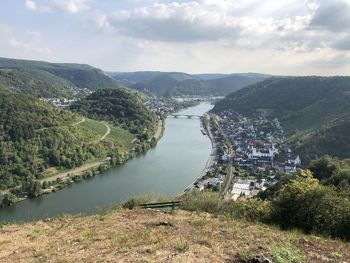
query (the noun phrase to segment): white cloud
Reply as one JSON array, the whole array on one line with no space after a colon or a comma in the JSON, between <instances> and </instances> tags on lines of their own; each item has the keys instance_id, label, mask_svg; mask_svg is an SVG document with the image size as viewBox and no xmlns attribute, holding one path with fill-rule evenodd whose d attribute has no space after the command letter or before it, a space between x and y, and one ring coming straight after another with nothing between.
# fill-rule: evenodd
<instances>
[{"instance_id":1,"label":"white cloud","mask_svg":"<svg viewBox=\"0 0 350 263\"><path fill-rule=\"evenodd\" d=\"M33 30L29 30L26 32L26 36L27 35L32 39L35 41L37 41L41 40L42 36L42 35L39 31Z\"/></svg>"},{"instance_id":2,"label":"white cloud","mask_svg":"<svg viewBox=\"0 0 350 263\"><path fill-rule=\"evenodd\" d=\"M28 9L34 11L36 11L38 7L37 6L36 2L33 0L25 0L25 4Z\"/></svg>"},{"instance_id":3,"label":"white cloud","mask_svg":"<svg viewBox=\"0 0 350 263\"><path fill-rule=\"evenodd\" d=\"M201 72L206 71L230 72L239 71L257 71L276 74L328 74L350 72L350 0L227 0L111 0L107 1L89 0L26 0L27 9L38 12L57 11L73 14L88 10L77 19L65 20L64 25L83 21L84 31L80 32L76 25L66 32L53 33L46 43L41 35L34 32L22 32L20 41L16 38L12 39L12 45L18 49L27 50L42 46L49 46L53 48L58 60L70 59L75 60L82 60L110 70L176 70ZM45 48L39 49L36 53L45 52ZM27 38L31 39L27 42L22 40ZM94 48L96 52L89 52Z\"/></svg>"},{"instance_id":4,"label":"white cloud","mask_svg":"<svg viewBox=\"0 0 350 263\"><path fill-rule=\"evenodd\" d=\"M11 26L6 25L2 24L0 24L0 33L9 33L13 31L11 30L13 30Z\"/></svg>"},{"instance_id":5,"label":"white cloud","mask_svg":"<svg viewBox=\"0 0 350 263\"><path fill-rule=\"evenodd\" d=\"M311 19L311 15L307 14L302 16L288 16L281 18L276 18L268 16L259 16L246 14L242 15L238 11L245 9L255 4L256 9L259 5L257 0L235 1L215 0L200 0L196 1L188 1L164 3L155 2L150 5L145 5L129 10L117 10L111 15L99 15L94 21L96 26L105 29L113 30L116 34L143 40L167 42L190 43L208 41L217 41L225 39L231 44L238 43L246 43L253 42L249 46L256 48L267 45L278 48L282 42L288 42L288 36L295 35L304 30L308 25ZM271 5L271 10L277 10L281 8L280 6ZM270 41L273 37L274 41Z\"/></svg>"},{"instance_id":6,"label":"white cloud","mask_svg":"<svg viewBox=\"0 0 350 263\"><path fill-rule=\"evenodd\" d=\"M9 44L10 47L15 48L22 49L26 51L33 52L41 54L49 54L53 51L51 49L43 47L36 47L33 43L29 43L22 41L20 41L14 38L11 38L8 44Z\"/></svg>"},{"instance_id":7,"label":"white cloud","mask_svg":"<svg viewBox=\"0 0 350 263\"><path fill-rule=\"evenodd\" d=\"M64 11L70 13L77 13L87 9L89 9L89 8L86 3L86 0L54 0L51 5L53 9L56 9Z\"/></svg>"},{"instance_id":8,"label":"white cloud","mask_svg":"<svg viewBox=\"0 0 350 263\"><path fill-rule=\"evenodd\" d=\"M87 0L49 0L41 4L38 4L36 0L25 0L25 4L28 9L32 11L43 12L54 11L56 10L74 14L80 12L84 10L89 9L89 6L86 4Z\"/></svg>"}]
</instances>

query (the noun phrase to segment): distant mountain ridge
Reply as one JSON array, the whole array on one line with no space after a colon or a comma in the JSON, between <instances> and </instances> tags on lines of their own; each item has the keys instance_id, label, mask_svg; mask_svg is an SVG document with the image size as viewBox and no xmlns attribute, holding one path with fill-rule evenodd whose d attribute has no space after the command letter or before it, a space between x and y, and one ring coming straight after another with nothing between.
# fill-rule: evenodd
<instances>
[{"instance_id":1,"label":"distant mountain ridge","mask_svg":"<svg viewBox=\"0 0 350 263\"><path fill-rule=\"evenodd\" d=\"M204 74L190 74L179 72L139 71L141 72L113 72L109 73L114 79L120 83L128 86L132 88L150 95L171 96L225 96L232 92L240 89L248 85L254 84L263 80L269 77L268 75L252 73L232 74L218 74L214 73Z\"/></svg>"},{"instance_id":2,"label":"distant mountain ridge","mask_svg":"<svg viewBox=\"0 0 350 263\"><path fill-rule=\"evenodd\" d=\"M190 74L179 72L143 71L137 72L111 72L107 73L97 68L84 64L62 63L51 63L47 62L6 58L0 58L0 84L18 91L24 94L33 96L39 98L68 98L84 96L96 90L121 86L125 86L150 95L164 96L168 97L175 96L225 96L248 85L254 84L263 80L271 76L262 74L252 73L228 74L218 74L214 73L202 74Z\"/></svg>"},{"instance_id":3,"label":"distant mountain ridge","mask_svg":"<svg viewBox=\"0 0 350 263\"><path fill-rule=\"evenodd\" d=\"M281 120L286 131L286 135L296 151L307 161L314 159L326 154L341 158L350 158L350 139L349 135L350 121L350 77L284 77L282 78L272 78L245 88L231 94L221 101L216 104L213 110L215 112L220 112L226 110L233 110L245 114L250 114L254 112L258 109L266 109L271 110L273 114Z\"/></svg>"},{"instance_id":4,"label":"distant mountain ridge","mask_svg":"<svg viewBox=\"0 0 350 263\"><path fill-rule=\"evenodd\" d=\"M4 58L0 58L0 84L9 87L27 95L47 98L58 97L69 98L77 95L90 93L89 92L104 88L117 87L118 85L117 81L110 77L101 70L85 64L51 63L39 61L23 60Z\"/></svg>"}]
</instances>

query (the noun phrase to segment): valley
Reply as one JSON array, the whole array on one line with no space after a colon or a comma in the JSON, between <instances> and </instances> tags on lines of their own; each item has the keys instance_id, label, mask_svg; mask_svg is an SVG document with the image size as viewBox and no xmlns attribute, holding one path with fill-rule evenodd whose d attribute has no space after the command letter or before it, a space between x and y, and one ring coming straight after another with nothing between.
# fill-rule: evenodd
<instances>
[{"instance_id":1,"label":"valley","mask_svg":"<svg viewBox=\"0 0 350 263\"><path fill-rule=\"evenodd\" d=\"M68 262L105 263L152 263L157 262L172 263L350 263L350 0L290 0L286 1L252 0L148 0L22 0L0 2L0 263L64 263Z\"/></svg>"},{"instance_id":2,"label":"valley","mask_svg":"<svg viewBox=\"0 0 350 263\"><path fill-rule=\"evenodd\" d=\"M170 117L165 120L165 128L162 136L156 147L138 155L124 163L98 173L92 177L88 176L86 180L80 180L59 191L32 199L25 200L13 206L0 209L0 221L29 221L42 218L56 216L63 213L76 214L93 214L132 197L152 193L163 193L168 196L177 196L192 182L197 179L206 163L211 150L211 144L207 137L201 133L199 119L176 118ZM181 110L179 114L203 114L213 106L208 103L203 103L194 107Z\"/></svg>"},{"instance_id":3,"label":"valley","mask_svg":"<svg viewBox=\"0 0 350 263\"><path fill-rule=\"evenodd\" d=\"M348 77L325 78L317 77L272 77L260 74L194 75L179 73L144 72L107 74L86 65L67 64L59 65L41 62L0 60L12 69L1 69L8 74L12 71L44 70L71 83L68 90L60 83L53 87L52 82L33 73L33 82L42 80L48 91L25 89L18 83L19 79L26 84L28 75L15 75L12 80L6 75L0 84L0 111L3 122L1 127L0 176L1 198L0 222L29 222L63 214L90 215L118 206L135 208L143 200L164 200L175 199L183 210L207 212L215 216L279 226L284 229L298 228L307 234L314 233L349 240L349 233L346 229L350 210L348 195L350 182L347 127L348 123ZM93 77L101 86L89 86Z\"/></svg>"}]
</instances>

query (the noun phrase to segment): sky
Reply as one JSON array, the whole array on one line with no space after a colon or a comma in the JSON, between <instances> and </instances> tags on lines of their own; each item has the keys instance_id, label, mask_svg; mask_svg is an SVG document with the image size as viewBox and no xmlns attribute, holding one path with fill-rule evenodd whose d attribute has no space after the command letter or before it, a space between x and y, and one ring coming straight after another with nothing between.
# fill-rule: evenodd
<instances>
[{"instance_id":1,"label":"sky","mask_svg":"<svg viewBox=\"0 0 350 263\"><path fill-rule=\"evenodd\" d=\"M349 75L350 69L350 0L177 0L172 1L144 0L0 0L0 56L4 57L61 62L84 63L109 71L138 71L142 70L179 71L191 73L226 73L255 72L278 75Z\"/></svg>"}]
</instances>

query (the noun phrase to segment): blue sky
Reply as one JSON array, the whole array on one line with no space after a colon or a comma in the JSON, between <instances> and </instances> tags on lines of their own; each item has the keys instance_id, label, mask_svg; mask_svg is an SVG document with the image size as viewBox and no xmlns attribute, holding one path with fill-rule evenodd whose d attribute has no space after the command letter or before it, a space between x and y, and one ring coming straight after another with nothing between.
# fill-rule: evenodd
<instances>
[{"instance_id":1,"label":"blue sky","mask_svg":"<svg viewBox=\"0 0 350 263\"><path fill-rule=\"evenodd\" d=\"M350 0L188 0L169 1L147 0L3 0L0 4L0 56L7 57L62 62L86 63L110 71L132 71L143 70L182 71L192 73L215 72L257 72L284 75L347 75L350 69Z\"/></svg>"}]
</instances>

